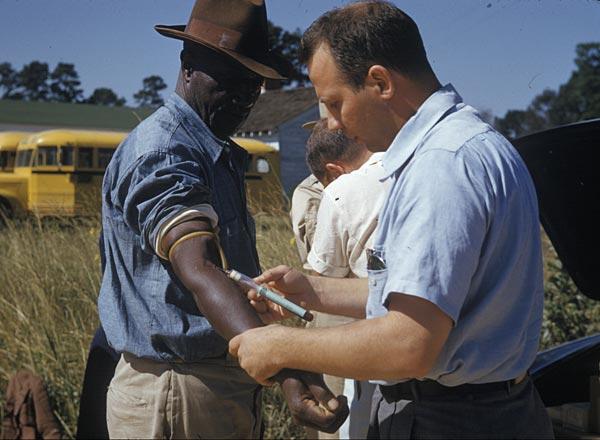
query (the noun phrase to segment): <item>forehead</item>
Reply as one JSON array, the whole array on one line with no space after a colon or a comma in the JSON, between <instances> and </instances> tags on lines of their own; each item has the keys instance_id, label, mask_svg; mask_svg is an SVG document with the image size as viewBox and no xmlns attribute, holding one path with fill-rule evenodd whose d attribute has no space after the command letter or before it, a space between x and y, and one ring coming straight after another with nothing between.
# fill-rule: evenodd
<instances>
[{"instance_id":1,"label":"forehead","mask_svg":"<svg viewBox=\"0 0 600 440\"><path fill-rule=\"evenodd\" d=\"M343 77L327 45L321 44L317 49L308 64L308 70L309 76L318 96L323 97L336 92L347 87L343 79Z\"/></svg>"}]
</instances>

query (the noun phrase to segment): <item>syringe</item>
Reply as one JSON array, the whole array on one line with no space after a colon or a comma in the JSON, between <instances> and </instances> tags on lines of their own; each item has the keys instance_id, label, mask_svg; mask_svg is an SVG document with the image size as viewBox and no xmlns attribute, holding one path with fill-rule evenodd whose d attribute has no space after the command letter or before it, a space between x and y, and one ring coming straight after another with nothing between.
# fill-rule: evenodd
<instances>
[{"instance_id":1,"label":"syringe","mask_svg":"<svg viewBox=\"0 0 600 440\"><path fill-rule=\"evenodd\" d=\"M229 278L248 288L255 289L260 296L262 296L275 303L301 318L307 321L312 321L314 317L312 313L288 300L280 295L272 291L265 287L258 284L250 277L235 270L225 270L225 272Z\"/></svg>"}]
</instances>

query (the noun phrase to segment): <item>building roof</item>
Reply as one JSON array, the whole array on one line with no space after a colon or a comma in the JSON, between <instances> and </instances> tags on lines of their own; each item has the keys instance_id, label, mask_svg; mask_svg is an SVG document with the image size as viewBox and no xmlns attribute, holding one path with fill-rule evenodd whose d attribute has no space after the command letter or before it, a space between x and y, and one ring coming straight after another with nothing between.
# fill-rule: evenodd
<instances>
[{"instance_id":1,"label":"building roof","mask_svg":"<svg viewBox=\"0 0 600 440\"><path fill-rule=\"evenodd\" d=\"M42 126L92 128L126 130L130 130L152 113L154 109L146 108L113 107L85 104L7 100L0 100L0 125L25 126Z\"/></svg>"},{"instance_id":2,"label":"building roof","mask_svg":"<svg viewBox=\"0 0 600 440\"><path fill-rule=\"evenodd\" d=\"M282 124L299 115L305 111L318 104L314 88L297 88L286 90L271 90L261 94L258 100L245 123L238 131L238 134L252 132L257 132L261 131L266 132L274 130Z\"/></svg>"},{"instance_id":3,"label":"building roof","mask_svg":"<svg viewBox=\"0 0 600 440\"><path fill-rule=\"evenodd\" d=\"M131 130L142 120L149 116L154 110L149 108L113 107L85 104L7 100L0 100L0 126L4 126L8 129L17 129L21 126L29 126L40 129L47 129L51 127L79 128L117 130ZM267 132L275 130L282 124L299 115L319 103L313 88L298 88L286 90L270 90L261 94L255 106L243 126L239 129L237 134L252 132Z\"/></svg>"}]
</instances>

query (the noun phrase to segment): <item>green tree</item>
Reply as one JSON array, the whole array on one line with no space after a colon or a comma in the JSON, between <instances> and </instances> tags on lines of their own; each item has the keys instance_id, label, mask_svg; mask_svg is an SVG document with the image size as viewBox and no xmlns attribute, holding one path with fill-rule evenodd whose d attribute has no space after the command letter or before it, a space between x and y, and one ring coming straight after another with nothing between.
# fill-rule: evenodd
<instances>
[{"instance_id":1,"label":"green tree","mask_svg":"<svg viewBox=\"0 0 600 440\"><path fill-rule=\"evenodd\" d=\"M494 124L505 135L512 138L555 126L593 118L600 117L600 42L578 44L576 48L575 69L567 82L559 87L558 91L547 89L535 98L526 110L509 110L503 118L495 118Z\"/></svg>"},{"instance_id":2,"label":"green tree","mask_svg":"<svg viewBox=\"0 0 600 440\"><path fill-rule=\"evenodd\" d=\"M269 46L272 52L281 59L278 68L288 79L282 82L285 85L291 85L297 87L304 86L309 83L309 80L305 66L300 61L300 47L302 32L298 29L293 32L288 31L268 21L268 34Z\"/></svg>"},{"instance_id":3,"label":"green tree","mask_svg":"<svg viewBox=\"0 0 600 440\"><path fill-rule=\"evenodd\" d=\"M158 107L164 103L164 101L160 93L163 90L168 86L161 77L157 75L153 75L143 79L143 88L133 95L133 97L139 107L147 106L154 107Z\"/></svg>"},{"instance_id":4,"label":"green tree","mask_svg":"<svg viewBox=\"0 0 600 440\"><path fill-rule=\"evenodd\" d=\"M60 62L62 63L58 63L50 75L50 92L51 90L50 100L61 102L78 102L82 99L83 91L80 87L81 83L79 80L79 76L75 69L74 64Z\"/></svg>"},{"instance_id":5,"label":"green tree","mask_svg":"<svg viewBox=\"0 0 600 440\"><path fill-rule=\"evenodd\" d=\"M123 106L126 102L125 98L119 98L113 90L109 88L101 87L103 88L96 88L93 92L85 101L86 103L98 105L111 106Z\"/></svg>"},{"instance_id":6,"label":"green tree","mask_svg":"<svg viewBox=\"0 0 600 440\"><path fill-rule=\"evenodd\" d=\"M543 349L557 345L564 342L600 332L600 323L597 318L600 314L600 303L585 296L578 290L553 250L546 262L546 269L549 275L545 283L545 293L544 316L540 344Z\"/></svg>"},{"instance_id":7,"label":"green tree","mask_svg":"<svg viewBox=\"0 0 600 440\"><path fill-rule=\"evenodd\" d=\"M555 104L558 95L552 90L546 88L540 95L536 96L526 110L510 110L505 114L504 118L495 118L495 124L497 129L509 138L515 138L551 127L556 125L560 125L561 121L555 121L552 115Z\"/></svg>"},{"instance_id":8,"label":"green tree","mask_svg":"<svg viewBox=\"0 0 600 440\"><path fill-rule=\"evenodd\" d=\"M17 72L13 69L11 63L5 62L0 64L0 99L20 99L20 95L16 91L18 85L18 81Z\"/></svg>"},{"instance_id":9,"label":"green tree","mask_svg":"<svg viewBox=\"0 0 600 440\"><path fill-rule=\"evenodd\" d=\"M32 62L24 66L17 75L19 90L24 99L32 101L48 101L49 89L48 85L49 71L48 64L37 61L32 61Z\"/></svg>"}]
</instances>

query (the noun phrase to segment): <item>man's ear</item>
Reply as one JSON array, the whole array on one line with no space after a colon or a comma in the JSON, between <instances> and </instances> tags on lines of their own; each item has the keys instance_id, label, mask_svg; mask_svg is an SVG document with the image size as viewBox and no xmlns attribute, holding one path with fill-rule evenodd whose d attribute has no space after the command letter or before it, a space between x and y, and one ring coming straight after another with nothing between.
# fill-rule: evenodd
<instances>
[{"instance_id":1,"label":"man's ear","mask_svg":"<svg viewBox=\"0 0 600 440\"><path fill-rule=\"evenodd\" d=\"M335 163L327 163L326 162L325 167L326 170L330 181L334 180L340 176L346 173L345 169L342 166Z\"/></svg>"},{"instance_id":2,"label":"man's ear","mask_svg":"<svg viewBox=\"0 0 600 440\"><path fill-rule=\"evenodd\" d=\"M183 62L181 66L182 77L185 83L189 83L191 80L193 74L193 70L190 66L186 66Z\"/></svg>"},{"instance_id":3,"label":"man's ear","mask_svg":"<svg viewBox=\"0 0 600 440\"><path fill-rule=\"evenodd\" d=\"M393 81L391 72L387 68L380 65L374 65L370 67L365 80L365 86L368 87L370 86L382 99L389 100L392 98L395 92L395 86Z\"/></svg>"}]
</instances>

